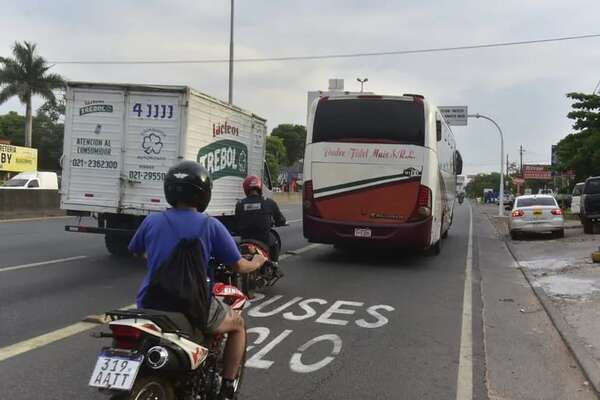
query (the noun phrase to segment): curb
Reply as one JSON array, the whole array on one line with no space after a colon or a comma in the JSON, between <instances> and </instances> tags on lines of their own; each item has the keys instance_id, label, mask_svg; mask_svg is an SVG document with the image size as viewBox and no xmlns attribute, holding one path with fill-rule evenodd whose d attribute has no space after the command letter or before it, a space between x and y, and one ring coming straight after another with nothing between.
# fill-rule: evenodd
<instances>
[{"instance_id":1,"label":"curb","mask_svg":"<svg viewBox=\"0 0 600 400\"><path fill-rule=\"evenodd\" d=\"M528 269L521 266L509 242L505 239L503 239L506 246L515 261L519 265L519 269L534 292L552 323L573 356L597 395L600 395L600 368L586 349L584 343L580 340L572 327L568 324L550 298L541 287L534 285L535 279Z\"/></svg>"},{"instance_id":2,"label":"curb","mask_svg":"<svg viewBox=\"0 0 600 400\"><path fill-rule=\"evenodd\" d=\"M53 216L49 216L27 217L20 218L6 219L1 219L0 217L0 224L5 223L14 223L21 222L40 221L45 220L64 219L71 218L70 216L64 215L55 215Z\"/></svg>"}]
</instances>

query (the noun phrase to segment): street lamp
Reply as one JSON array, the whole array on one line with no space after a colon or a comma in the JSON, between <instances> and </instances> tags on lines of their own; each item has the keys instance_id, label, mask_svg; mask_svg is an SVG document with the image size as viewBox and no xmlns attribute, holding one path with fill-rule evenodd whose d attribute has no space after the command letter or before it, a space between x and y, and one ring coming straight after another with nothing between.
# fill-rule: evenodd
<instances>
[{"instance_id":1,"label":"street lamp","mask_svg":"<svg viewBox=\"0 0 600 400\"><path fill-rule=\"evenodd\" d=\"M499 210L498 215L503 217L504 211L504 206L503 201L504 203L504 166L503 162L504 158L504 145L503 134L499 125L491 118L478 113L476 114L471 114L467 116L470 118L478 118L476 119L482 118L488 120L494 124L498 130L500 137L501 146L500 149L500 187Z\"/></svg>"},{"instance_id":2,"label":"street lamp","mask_svg":"<svg viewBox=\"0 0 600 400\"><path fill-rule=\"evenodd\" d=\"M234 45L234 0L231 0L230 26L230 34L229 69L229 78L228 99L228 103L232 105L233 99L233 67Z\"/></svg>"},{"instance_id":3,"label":"street lamp","mask_svg":"<svg viewBox=\"0 0 600 400\"><path fill-rule=\"evenodd\" d=\"M362 78L364 79L357 78L357 81L361 84L361 88L360 92L363 93L363 91L364 83L368 81L368 78Z\"/></svg>"}]
</instances>

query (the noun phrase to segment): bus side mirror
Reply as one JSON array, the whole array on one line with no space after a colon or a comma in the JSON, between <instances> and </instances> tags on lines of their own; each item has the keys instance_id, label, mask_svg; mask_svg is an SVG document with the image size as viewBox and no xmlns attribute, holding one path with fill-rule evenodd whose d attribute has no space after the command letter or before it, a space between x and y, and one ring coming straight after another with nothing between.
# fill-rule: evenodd
<instances>
[{"instance_id":1,"label":"bus side mirror","mask_svg":"<svg viewBox=\"0 0 600 400\"><path fill-rule=\"evenodd\" d=\"M461 154L457 151L455 151L455 169L456 175L460 175L462 174L463 166L463 162Z\"/></svg>"},{"instance_id":2,"label":"bus side mirror","mask_svg":"<svg viewBox=\"0 0 600 400\"><path fill-rule=\"evenodd\" d=\"M442 124L440 120L436 120L436 137L438 142L440 142L442 139Z\"/></svg>"}]
</instances>

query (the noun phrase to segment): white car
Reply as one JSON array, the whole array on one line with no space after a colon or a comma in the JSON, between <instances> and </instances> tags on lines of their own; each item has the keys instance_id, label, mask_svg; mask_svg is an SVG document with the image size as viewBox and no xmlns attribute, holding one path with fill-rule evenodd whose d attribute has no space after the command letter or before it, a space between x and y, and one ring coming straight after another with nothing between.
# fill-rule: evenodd
<instances>
[{"instance_id":1,"label":"white car","mask_svg":"<svg viewBox=\"0 0 600 400\"><path fill-rule=\"evenodd\" d=\"M585 183L586 182L580 182L575 185L572 193L571 204L571 213L574 214L579 215L580 213L580 207L581 197Z\"/></svg>"},{"instance_id":2,"label":"white car","mask_svg":"<svg viewBox=\"0 0 600 400\"><path fill-rule=\"evenodd\" d=\"M510 235L513 240L518 238L521 233L528 232L550 232L559 237L564 237L564 221L563 214L554 197L550 195L526 195L517 197L514 204L510 220Z\"/></svg>"},{"instance_id":3,"label":"white car","mask_svg":"<svg viewBox=\"0 0 600 400\"><path fill-rule=\"evenodd\" d=\"M41 172L36 171L32 172L22 172L16 175L1 186L0 185L0 190L5 189L5 190L12 189L12 190L19 189L35 189L58 190L58 178L56 172Z\"/></svg>"}]
</instances>

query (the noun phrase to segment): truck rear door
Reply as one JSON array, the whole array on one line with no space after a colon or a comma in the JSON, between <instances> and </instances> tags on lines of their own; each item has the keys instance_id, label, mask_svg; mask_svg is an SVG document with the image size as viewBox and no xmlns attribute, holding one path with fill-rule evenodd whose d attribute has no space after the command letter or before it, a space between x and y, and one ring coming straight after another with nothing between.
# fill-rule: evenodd
<instances>
[{"instance_id":1,"label":"truck rear door","mask_svg":"<svg viewBox=\"0 0 600 400\"><path fill-rule=\"evenodd\" d=\"M117 208L119 203L120 183L120 176L123 167L121 157L122 142L124 129L124 91L115 90L85 89L73 89L69 114L70 121L66 122L71 125L70 134L65 137L65 162L69 164L63 166L67 176L68 184L63 190L63 202L67 208L78 205L107 208Z\"/></svg>"},{"instance_id":2,"label":"truck rear door","mask_svg":"<svg viewBox=\"0 0 600 400\"><path fill-rule=\"evenodd\" d=\"M122 209L149 210L163 210L167 204L163 192L163 182L167 171L176 161L179 154L179 148L181 137L181 115L182 93L175 93L131 92L127 97L126 124L127 137L125 147L124 167L123 171L124 177L122 204Z\"/></svg>"}]
</instances>

